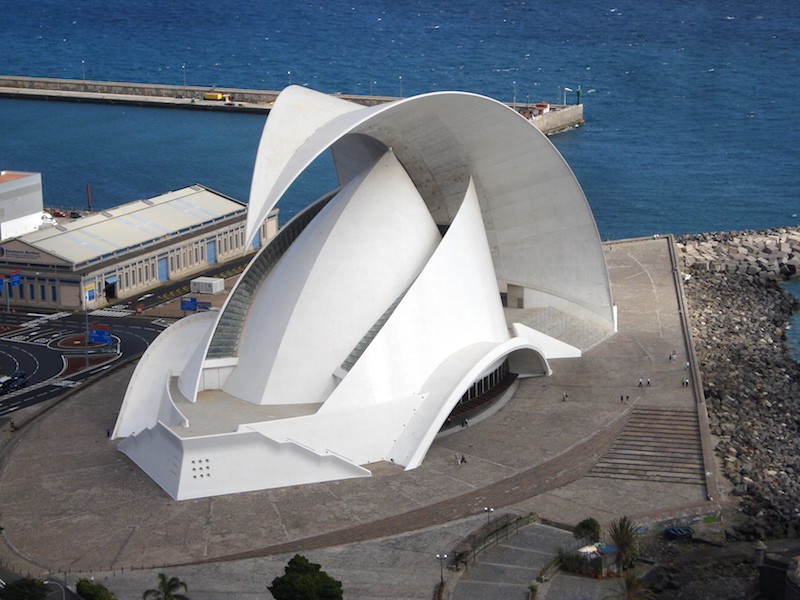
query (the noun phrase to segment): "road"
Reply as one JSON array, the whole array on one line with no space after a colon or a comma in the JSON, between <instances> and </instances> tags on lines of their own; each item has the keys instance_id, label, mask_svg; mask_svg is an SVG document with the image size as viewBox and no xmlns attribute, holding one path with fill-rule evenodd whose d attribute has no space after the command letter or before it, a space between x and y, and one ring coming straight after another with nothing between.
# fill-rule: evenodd
<instances>
[{"instance_id":1,"label":"road","mask_svg":"<svg viewBox=\"0 0 800 600\"><path fill-rule=\"evenodd\" d=\"M162 320L129 315L127 311L112 311L104 310L88 316L66 312L50 314L30 313L2 313L0 323L4 331L0 336L0 375L10 375L20 369L28 375L26 387L0 395L0 417L21 409L61 395L68 388L74 387L101 371L109 368L116 362L140 354L170 322ZM85 343L86 322L90 328L109 328L111 343Z\"/></svg>"}]
</instances>

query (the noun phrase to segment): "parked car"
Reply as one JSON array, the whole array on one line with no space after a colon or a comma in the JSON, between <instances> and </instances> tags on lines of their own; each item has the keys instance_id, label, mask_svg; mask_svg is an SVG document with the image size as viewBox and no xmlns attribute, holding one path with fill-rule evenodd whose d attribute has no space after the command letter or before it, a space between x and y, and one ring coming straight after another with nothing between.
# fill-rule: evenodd
<instances>
[{"instance_id":1,"label":"parked car","mask_svg":"<svg viewBox=\"0 0 800 600\"><path fill-rule=\"evenodd\" d=\"M52 212L52 216L57 217L67 217L67 213L65 211L59 210L53 210Z\"/></svg>"}]
</instances>

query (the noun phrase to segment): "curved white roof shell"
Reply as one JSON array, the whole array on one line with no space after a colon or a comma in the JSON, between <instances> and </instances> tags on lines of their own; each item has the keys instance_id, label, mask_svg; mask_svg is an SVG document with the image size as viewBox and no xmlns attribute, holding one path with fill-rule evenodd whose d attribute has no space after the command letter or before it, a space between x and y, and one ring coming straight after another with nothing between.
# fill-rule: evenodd
<instances>
[{"instance_id":1,"label":"curved white roof shell","mask_svg":"<svg viewBox=\"0 0 800 600\"><path fill-rule=\"evenodd\" d=\"M388 148L392 149L425 200L436 223L450 224L460 205L470 177L474 180L498 279L556 297L563 307L593 313L608 324L614 320L609 279L597 229L585 195L567 163L546 137L510 107L489 98L464 92L435 92L371 107L363 107L298 86L290 86L280 94L265 126L255 164L248 214L248 233L250 237L292 183L315 158L331 148L341 186Z\"/></svg>"},{"instance_id":2,"label":"curved white roof shell","mask_svg":"<svg viewBox=\"0 0 800 600\"><path fill-rule=\"evenodd\" d=\"M332 151L341 188L318 200L290 221L252 260L219 313L193 317L168 328L143 356L131 381L113 435L128 438L119 446L176 500L368 475L367 464L384 461L417 468L448 418L464 408L461 403L476 396L486 403L513 393L513 378L548 375L547 357L579 356L581 350L523 324L508 324L497 285L510 287L519 306L559 311L611 332L614 328L614 313L600 240L584 195L566 163L539 131L504 105L477 95L454 92L429 94L368 109L299 87L289 87L279 97L265 127L255 166L248 217L251 234L297 177L322 151Z\"/></svg>"}]
</instances>

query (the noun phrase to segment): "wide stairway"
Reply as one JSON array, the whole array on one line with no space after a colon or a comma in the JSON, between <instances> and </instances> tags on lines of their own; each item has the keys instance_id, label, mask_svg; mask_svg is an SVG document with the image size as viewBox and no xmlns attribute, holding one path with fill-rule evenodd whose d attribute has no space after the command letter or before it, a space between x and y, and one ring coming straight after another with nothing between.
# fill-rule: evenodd
<instances>
[{"instance_id":1,"label":"wide stairway","mask_svg":"<svg viewBox=\"0 0 800 600\"><path fill-rule=\"evenodd\" d=\"M633 411L624 429L611 448L587 474L591 477L673 483L702 484L705 480L697 412L690 410L672 410L653 408L637 407Z\"/></svg>"}]
</instances>

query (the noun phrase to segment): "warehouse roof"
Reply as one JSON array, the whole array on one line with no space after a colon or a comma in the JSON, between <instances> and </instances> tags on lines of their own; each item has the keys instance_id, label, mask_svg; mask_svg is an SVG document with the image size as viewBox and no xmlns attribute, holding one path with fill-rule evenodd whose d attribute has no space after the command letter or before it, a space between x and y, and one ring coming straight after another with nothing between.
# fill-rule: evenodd
<instances>
[{"instance_id":1,"label":"warehouse roof","mask_svg":"<svg viewBox=\"0 0 800 600\"><path fill-rule=\"evenodd\" d=\"M20 236L19 240L46 252L71 262L77 266L90 263L163 240L246 211L245 204L199 185L194 185L152 198L128 203L68 222Z\"/></svg>"}]
</instances>

